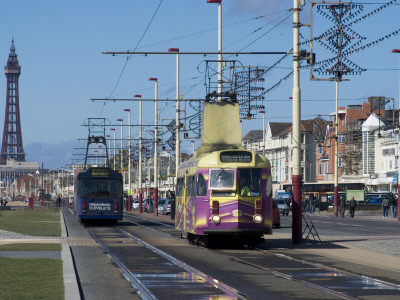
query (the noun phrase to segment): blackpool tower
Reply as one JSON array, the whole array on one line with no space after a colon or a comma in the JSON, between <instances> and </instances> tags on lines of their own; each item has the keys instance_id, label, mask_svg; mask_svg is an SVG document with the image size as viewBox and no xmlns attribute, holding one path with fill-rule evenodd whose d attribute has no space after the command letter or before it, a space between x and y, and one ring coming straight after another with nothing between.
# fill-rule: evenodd
<instances>
[{"instance_id":1,"label":"blackpool tower","mask_svg":"<svg viewBox=\"0 0 400 300\"><path fill-rule=\"evenodd\" d=\"M4 125L2 144L0 158L0 164L6 164L8 159L11 159L20 162L25 162L25 155L23 147L20 118L19 101L19 89L18 82L21 71L15 50L14 40L12 38L12 42L10 52L5 70L5 74L7 81L6 103Z\"/></svg>"}]
</instances>

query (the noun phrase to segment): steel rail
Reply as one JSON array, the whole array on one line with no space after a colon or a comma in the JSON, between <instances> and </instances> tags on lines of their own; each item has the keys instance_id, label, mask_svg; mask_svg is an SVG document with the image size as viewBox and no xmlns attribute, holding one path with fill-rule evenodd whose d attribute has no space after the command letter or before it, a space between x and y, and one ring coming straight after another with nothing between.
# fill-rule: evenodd
<instances>
[{"instance_id":1,"label":"steel rail","mask_svg":"<svg viewBox=\"0 0 400 300\"><path fill-rule=\"evenodd\" d=\"M141 281L138 277L133 274L119 258L115 255L113 253L96 235L90 228L85 225L85 227L96 242L98 243L105 253L107 253L119 268L123 276L131 285L137 292L139 296L143 299L148 300L157 300L158 298L152 293L150 291Z\"/></svg>"},{"instance_id":2,"label":"steel rail","mask_svg":"<svg viewBox=\"0 0 400 300\"><path fill-rule=\"evenodd\" d=\"M247 300L251 299L239 291L200 271L183 262L161 250L153 246L139 238L133 235L122 229L117 229L120 231L126 236L135 240L142 245L168 260L175 265L180 267L191 273L195 274L203 279L211 285L223 291L229 295L229 297L238 297L234 299L240 299ZM144 226L143 225L133 222L131 222L140 226Z\"/></svg>"},{"instance_id":3,"label":"steel rail","mask_svg":"<svg viewBox=\"0 0 400 300\"><path fill-rule=\"evenodd\" d=\"M272 268L265 267L256 264L231 255L225 253L219 250L211 249L207 249L210 251L224 256L237 261L241 263L246 264L255 268L270 272L275 275L283 278L297 282L322 291L339 297L343 299L351 300L355 300L357 299L341 292L312 283L302 279L295 278L294 276L275 270ZM318 263L313 262L300 259L297 259L285 254L272 252L271 251L255 247L254 249L258 251L274 255L274 256L301 263L307 264L314 267L323 269L332 272L340 273L352 277L357 278L361 280L366 280L369 282L374 282L380 285L385 285L393 289L400 290L400 285L393 283L370 277L364 275L360 275L347 271ZM159 222L154 221L146 218L140 218L163 226L171 227L171 225Z\"/></svg>"},{"instance_id":4,"label":"steel rail","mask_svg":"<svg viewBox=\"0 0 400 300\"><path fill-rule=\"evenodd\" d=\"M302 279L298 279L291 275L275 270L271 268L261 266L251 262L236 257L217 250L209 249L207 250L224 256L236 261L253 267L261 270L270 272L273 274L277 276L288 280L297 282L301 284L306 285L310 287L327 293L328 294L334 295L339 297L343 299L352 300L356 300L359 298L355 298L334 290L315 284Z\"/></svg>"},{"instance_id":5,"label":"steel rail","mask_svg":"<svg viewBox=\"0 0 400 300\"><path fill-rule=\"evenodd\" d=\"M398 289L400 290L400 285L378 279L363 275L359 275L351 272L339 269L334 267L328 266L322 264L294 258L288 255L280 253L275 253L268 250L261 249L259 248L255 248L255 250L257 250L261 252L264 252L293 261L306 264L333 272L341 273L350 276L361 278L364 280L367 280L371 282L376 282L382 285L387 285L391 287L391 288Z\"/></svg>"}]
</instances>

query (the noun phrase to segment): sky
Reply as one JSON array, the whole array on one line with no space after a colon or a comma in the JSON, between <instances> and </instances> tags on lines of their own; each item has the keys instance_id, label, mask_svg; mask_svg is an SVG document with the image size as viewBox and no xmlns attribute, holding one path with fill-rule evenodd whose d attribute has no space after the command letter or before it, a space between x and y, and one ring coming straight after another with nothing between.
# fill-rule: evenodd
<instances>
[{"instance_id":1,"label":"sky","mask_svg":"<svg viewBox=\"0 0 400 300\"><path fill-rule=\"evenodd\" d=\"M133 99L133 95L138 94L147 99L154 99L154 83L147 78L158 77L158 99L176 99L176 55L108 55L102 53L108 51L133 51L164 52L171 48L179 48L181 52L216 52L218 48L218 4L208 4L206 0L71 0L67 1L43 0L16 0L0 2L0 63L6 64L13 37L22 73L19 80L21 124L24 145L36 142L43 142L54 145L88 138L88 129L84 125L88 118L106 118L106 123L116 128L119 137L119 117L127 124L128 116L124 109L131 109L132 124L138 124L138 102L91 101L92 98ZM400 0L352 2L363 7L363 11L351 20L361 20L351 25L353 45L359 36L365 37L357 48L366 47L345 57L365 70L360 75L344 76L348 81L339 83L339 106L361 103L371 96L383 96L395 99L395 108L399 107L400 55L391 53L392 49L400 49L400 35L388 35L400 29ZM293 48L292 0L222 0L223 52L288 52ZM292 56L288 56L264 75L265 101L266 122L292 122L292 104L290 99L293 85L293 77L288 75L293 67ZM302 119L310 119L320 115L329 120L329 114L335 111L335 82L310 80L310 68L304 68L301 72ZM180 55L180 92L186 100L204 98L206 94L206 60L215 60L217 56ZM307 1L300 15L301 24L309 24L311 14L313 21L313 38L335 25L314 8L310 14L310 2ZM241 55L223 57L243 66L254 66L267 69L281 59L283 55ZM169 123L175 116L175 102L159 102L160 123ZM251 120L243 120L242 136L252 129L262 129L262 115L258 114ZM143 124L154 125L154 102L145 102L143 106ZM317 62L335 56L315 40L313 44ZM6 79L0 77L0 125L4 122ZM304 25L300 30L303 43L310 38L310 28ZM182 152L191 153L192 145L188 139L182 142ZM137 137L138 127L132 127L132 136ZM375 13L379 7L389 2L393 3ZM300 48L309 51L309 43L304 43ZM190 115L194 112L188 104L186 114ZM124 138L128 137L127 127L124 127ZM105 134L111 134L109 125ZM200 141L196 140L196 148ZM148 137L152 134L145 132Z\"/></svg>"}]
</instances>

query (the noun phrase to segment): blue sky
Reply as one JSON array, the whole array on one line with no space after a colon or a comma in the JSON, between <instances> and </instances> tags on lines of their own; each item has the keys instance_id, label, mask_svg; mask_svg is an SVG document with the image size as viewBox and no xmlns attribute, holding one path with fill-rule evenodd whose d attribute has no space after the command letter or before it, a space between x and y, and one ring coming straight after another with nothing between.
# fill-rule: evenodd
<instances>
[{"instance_id":1,"label":"blue sky","mask_svg":"<svg viewBox=\"0 0 400 300\"><path fill-rule=\"evenodd\" d=\"M175 99L175 56L131 56L126 64L126 56L103 55L102 51L166 51L172 47L185 51L217 51L217 4L207 4L205 0L107 0L75 0L65 1L43 0L0 1L0 61L5 67L13 36L22 72L20 79L20 99L23 142L27 144L37 141L55 144L87 137L87 129L81 126L87 118L104 117L117 126L117 118L123 118L127 122L126 108L132 109L132 124L138 124L138 102L110 103L92 102L89 98L131 98L135 94L141 94L145 98L154 98L154 84L148 81L148 77L157 77L159 81L159 98ZM223 0L223 51L289 51L292 47L292 17L289 11L293 4L293 0ZM400 49L400 35L393 36L348 57L351 61L368 70L361 75L344 77L351 81L341 83L339 90L340 106L360 104L370 96L383 96L396 98L395 107L399 106L399 77L400 55L391 53L391 49ZM335 86L334 82L310 81L309 70L305 69L301 72L302 118L307 119L320 115L327 115L335 110ZM365 38L363 45L376 40L400 28L400 1L350 27ZM204 56L182 56L180 60L181 68L181 92L185 98L201 98L205 96ZM266 121L290 122L292 118L291 97L293 78L291 77L265 95ZM287 75L292 69L292 60L290 56L265 75L264 87L268 89ZM280 59L281 55L245 55L228 59L237 59L240 64L268 67ZM320 34L333 24L313 10L314 32ZM171 102L159 103L160 119L175 118L175 105ZM4 74L0 79L0 125L4 123L5 93L6 84ZM145 103L143 110L143 123L151 125L154 121L154 103ZM262 129L262 116L243 122L243 135L252 129ZM363 1L364 9L360 16L366 15L389 1ZM333 56L329 51L315 43L316 61ZM308 3L301 13L301 23L308 23L310 15ZM191 153L192 145L186 140L183 145L183 152ZM304 38L309 39L309 31L306 26L300 29Z\"/></svg>"}]
</instances>

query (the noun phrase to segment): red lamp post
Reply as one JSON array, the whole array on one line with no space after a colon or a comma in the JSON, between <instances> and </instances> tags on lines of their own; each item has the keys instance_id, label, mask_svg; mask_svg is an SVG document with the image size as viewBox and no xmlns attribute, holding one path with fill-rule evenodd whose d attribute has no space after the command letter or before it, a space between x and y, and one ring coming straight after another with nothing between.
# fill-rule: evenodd
<instances>
[{"instance_id":1,"label":"red lamp post","mask_svg":"<svg viewBox=\"0 0 400 300\"><path fill-rule=\"evenodd\" d=\"M136 98L140 98L139 107L139 153L138 170L139 174L138 179L139 201L139 213L142 213L142 202L143 198L142 189L142 95L137 94L133 96Z\"/></svg>"},{"instance_id":2,"label":"red lamp post","mask_svg":"<svg viewBox=\"0 0 400 300\"><path fill-rule=\"evenodd\" d=\"M152 81L154 81L155 85L155 109L154 140L154 213L157 217L158 213L158 161L158 110L158 79L156 78L152 77L147 80Z\"/></svg>"},{"instance_id":3,"label":"red lamp post","mask_svg":"<svg viewBox=\"0 0 400 300\"><path fill-rule=\"evenodd\" d=\"M400 221L400 188L398 183L397 187L398 191L397 204L397 213L398 221ZM400 159L398 162L398 171L397 178L399 178L400 164ZM393 48L392 53L400 53L400 49L394 49ZM398 151L397 156L399 156L400 154L400 143L398 143ZM400 125L399 127L399 136L400 134ZM400 107L399 109L399 117L400 115ZM399 100L399 107L400 105L400 98ZM399 125L400 123L400 116L399 118ZM396 180L399 182L399 179ZM399 88L400 90L400 87Z\"/></svg>"}]
</instances>

